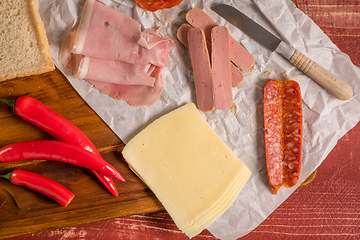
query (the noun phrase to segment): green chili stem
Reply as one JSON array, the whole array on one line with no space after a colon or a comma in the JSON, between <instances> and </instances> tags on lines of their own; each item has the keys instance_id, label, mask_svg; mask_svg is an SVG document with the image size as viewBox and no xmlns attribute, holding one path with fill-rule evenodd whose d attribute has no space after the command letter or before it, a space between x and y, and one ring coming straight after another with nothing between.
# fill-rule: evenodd
<instances>
[{"instance_id":1,"label":"green chili stem","mask_svg":"<svg viewBox=\"0 0 360 240\"><path fill-rule=\"evenodd\" d=\"M14 112L15 100L0 99L0 101L5 103L9 105L12 109Z\"/></svg>"},{"instance_id":2,"label":"green chili stem","mask_svg":"<svg viewBox=\"0 0 360 240\"><path fill-rule=\"evenodd\" d=\"M10 182L11 180L11 176L13 172L13 171L4 175L0 175L0 178L4 178L9 180Z\"/></svg>"}]
</instances>

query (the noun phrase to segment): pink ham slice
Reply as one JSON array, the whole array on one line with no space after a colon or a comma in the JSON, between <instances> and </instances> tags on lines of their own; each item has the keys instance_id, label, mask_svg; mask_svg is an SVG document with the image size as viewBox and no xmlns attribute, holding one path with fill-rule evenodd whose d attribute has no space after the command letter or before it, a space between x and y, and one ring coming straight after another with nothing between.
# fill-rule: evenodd
<instances>
[{"instance_id":1,"label":"pink ham slice","mask_svg":"<svg viewBox=\"0 0 360 240\"><path fill-rule=\"evenodd\" d=\"M102 93L108 95L112 98L116 99L125 100L129 105L136 106L148 106L152 105L157 102L161 94L163 87L164 82L163 77L161 72L161 68L155 67L150 75L156 79L154 87L145 86L127 85L114 84L95 81L93 80L88 80L92 85Z\"/></svg>"},{"instance_id":2,"label":"pink ham slice","mask_svg":"<svg viewBox=\"0 0 360 240\"><path fill-rule=\"evenodd\" d=\"M189 30L188 35L189 50L193 69L195 87L197 104L199 109L204 112L211 111L214 109L213 94L213 86L212 73L210 64L209 53L207 47L204 31L200 28L193 28Z\"/></svg>"},{"instance_id":3,"label":"pink ham slice","mask_svg":"<svg viewBox=\"0 0 360 240\"><path fill-rule=\"evenodd\" d=\"M194 27L198 27L203 29L207 40L211 40L211 29L219 25L215 21L202 10L198 8L194 8L187 12L186 16L186 20ZM240 69L244 70L248 70L254 65L255 61L253 56L243 47L234 39L231 36L230 41L230 55L231 61L235 63Z\"/></svg>"},{"instance_id":4,"label":"pink ham slice","mask_svg":"<svg viewBox=\"0 0 360 240\"><path fill-rule=\"evenodd\" d=\"M238 69L235 65L231 64L231 69L232 87L237 87L243 82L244 78L243 74L240 69ZM184 23L178 28L177 35L178 40L187 47L188 47L188 43L187 36L188 32L192 27L192 26L186 23ZM211 52L211 42L207 41L207 45L210 52Z\"/></svg>"},{"instance_id":5,"label":"pink ham slice","mask_svg":"<svg viewBox=\"0 0 360 240\"><path fill-rule=\"evenodd\" d=\"M230 51L230 36L227 28L222 26L217 26L211 29L211 41L212 45L211 62L213 77L214 104L218 110L224 110L229 109L232 105L233 100L232 95L231 74Z\"/></svg>"},{"instance_id":6,"label":"pink ham slice","mask_svg":"<svg viewBox=\"0 0 360 240\"><path fill-rule=\"evenodd\" d=\"M167 65L168 55L174 44L171 40L162 38L160 42L160 36L151 36L150 40L155 40L155 42L149 42L150 50L138 44L142 36L140 23L123 13L94 0L87 0L84 6L83 12L80 23L77 27L70 52L75 54L79 54L91 57L125 62L129 63L146 64L150 63L154 65L162 68ZM150 35L146 31L144 35Z\"/></svg>"},{"instance_id":7,"label":"pink ham slice","mask_svg":"<svg viewBox=\"0 0 360 240\"><path fill-rule=\"evenodd\" d=\"M157 45L159 43L165 40L165 39L159 36L159 29L145 29L145 30L141 32L141 36L139 40L138 39L137 44L147 49L150 49Z\"/></svg>"},{"instance_id":8,"label":"pink ham slice","mask_svg":"<svg viewBox=\"0 0 360 240\"><path fill-rule=\"evenodd\" d=\"M151 64L142 65L138 64L131 64L123 62L89 57L77 54L71 54L69 51L69 44L74 34L70 31L63 42L59 55L60 62L72 72L75 78L82 78L88 80L94 80L102 82L125 85L137 85L154 86L155 78L150 76L149 72L152 72L153 68Z\"/></svg>"},{"instance_id":9,"label":"pink ham slice","mask_svg":"<svg viewBox=\"0 0 360 240\"><path fill-rule=\"evenodd\" d=\"M69 32L63 43L59 53L59 59L62 64L73 73L75 77L83 78L94 85L101 93L106 94L113 98L127 101L129 105L138 106L149 106L155 103L159 98L163 89L164 81L162 74L162 70L167 64L169 53L174 45L172 40L159 37L159 29L147 29L141 32L141 25L133 19L126 15L120 12L94 0L87 0L84 6L83 13L79 24L73 32Z\"/></svg>"},{"instance_id":10,"label":"pink ham slice","mask_svg":"<svg viewBox=\"0 0 360 240\"><path fill-rule=\"evenodd\" d=\"M73 55L74 54L70 53L70 46L71 40L73 37L73 35L74 33L70 31L71 32L68 32L63 41L59 53L59 57L58 57L61 64L67 68L70 72L73 72L74 67L73 66Z\"/></svg>"},{"instance_id":11,"label":"pink ham slice","mask_svg":"<svg viewBox=\"0 0 360 240\"><path fill-rule=\"evenodd\" d=\"M144 65L138 64L131 64L123 62L118 61L108 60L88 57L82 56L77 69L74 70L74 78L82 78L88 80L93 80L110 83L125 85L137 85L154 86L155 81L154 77L149 76L148 72L151 64Z\"/></svg>"}]
</instances>

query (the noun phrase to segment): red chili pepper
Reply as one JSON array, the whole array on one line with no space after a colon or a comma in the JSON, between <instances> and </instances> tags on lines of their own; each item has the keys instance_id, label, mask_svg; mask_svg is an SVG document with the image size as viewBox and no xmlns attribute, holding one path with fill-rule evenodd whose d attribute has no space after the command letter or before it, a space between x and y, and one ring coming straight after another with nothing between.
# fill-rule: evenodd
<instances>
[{"instance_id":1,"label":"red chili pepper","mask_svg":"<svg viewBox=\"0 0 360 240\"><path fill-rule=\"evenodd\" d=\"M45 131L58 140L73 144L85 149L101 157L101 156L97 149L88 137L79 129L73 124L65 118L42 103L34 98L27 96L21 96L21 97L11 100L0 99L0 101L7 103L19 117ZM118 196L118 191L111 177L109 177L101 173L92 170L92 172L114 196Z\"/></svg>"},{"instance_id":2,"label":"red chili pepper","mask_svg":"<svg viewBox=\"0 0 360 240\"><path fill-rule=\"evenodd\" d=\"M36 191L45 195L52 198L60 204L65 207L72 201L75 195L62 185L55 181L51 179L36 173L30 172L23 170L17 169L5 175L0 175L0 177L10 180L13 184L26 187L32 190Z\"/></svg>"},{"instance_id":3,"label":"red chili pepper","mask_svg":"<svg viewBox=\"0 0 360 240\"><path fill-rule=\"evenodd\" d=\"M109 176L113 177L121 181L125 181L124 179L117 170L101 158L96 155L77 146L65 142L53 140L36 140L34 141L26 141L10 144L0 149L0 162L5 163L26 160L40 160L38 159L58 161L75 165L97 171Z\"/></svg>"}]
</instances>

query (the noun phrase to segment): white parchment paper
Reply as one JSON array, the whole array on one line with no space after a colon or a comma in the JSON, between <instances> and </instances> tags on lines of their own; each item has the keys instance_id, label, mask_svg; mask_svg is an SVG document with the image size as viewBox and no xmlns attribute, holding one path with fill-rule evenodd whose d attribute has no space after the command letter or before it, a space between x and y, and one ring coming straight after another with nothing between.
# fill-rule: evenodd
<instances>
[{"instance_id":1,"label":"white parchment paper","mask_svg":"<svg viewBox=\"0 0 360 240\"><path fill-rule=\"evenodd\" d=\"M166 113L188 102L195 102L194 86L190 60L188 51L176 38L176 30L185 20L185 13L192 8L197 7L202 9L218 23L227 27L233 37L239 41L255 57L256 63L252 71L244 72L245 80L238 88L233 88L234 107L226 111L218 111L202 114L209 124L242 161L251 169L252 176L228 211L207 228L214 236L225 240L238 238L248 233L255 228L273 212L296 188L281 188L277 196L273 195L267 181L264 145L262 97L264 84L269 79L294 79L300 84L303 101L303 161L299 184L305 180L322 162L343 135L357 124L360 119L359 89L360 83L360 69L353 65L349 57L340 51L316 25L289 0L244 0L240 1L222 0L185 0L179 5L173 8L152 13L139 8L132 0L102 0L102 2L127 14L140 22L145 28L160 27L162 36L173 39L176 45L171 53L167 68L163 70L165 84L163 92L158 102L151 107L131 107L126 102L112 99L102 94L82 79L76 79L58 62L58 52L66 32L74 26L80 16L84 0L40 0L40 11L47 33L54 62L89 105L125 143L152 121ZM354 97L348 101L340 101L328 93L277 53L273 53L264 48L213 12L210 8L214 3L225 3L234 6L319 64L347 82L353 87Z\"/></svg>"}]
</instances>

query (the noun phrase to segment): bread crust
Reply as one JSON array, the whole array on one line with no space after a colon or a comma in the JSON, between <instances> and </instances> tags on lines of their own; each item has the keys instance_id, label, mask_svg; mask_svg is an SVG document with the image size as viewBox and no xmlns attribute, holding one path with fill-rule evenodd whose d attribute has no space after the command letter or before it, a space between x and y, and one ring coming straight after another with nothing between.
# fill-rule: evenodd
<instances>
[{"instance_id":1,"label":"bread crust","mask_svg":"<svg viewBox=\"0 0 360 240\"><path fill-rule=\"evenodd\" d=\"M35 67L29 71L0 73L0 81L2 81L18 77L23 77L32 75L36 75L51 71L55 69L54 63L53 63L49 45L44 24L42 20L38 11L39 9L39 4L38 0L25 0L28 6L28 10L29 18L35 30L35 34L39 48L40 54L44 63L41 67Z\"/></svg>"}]
</instances>

